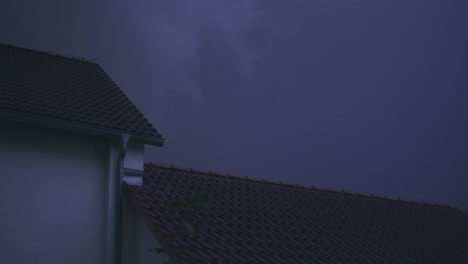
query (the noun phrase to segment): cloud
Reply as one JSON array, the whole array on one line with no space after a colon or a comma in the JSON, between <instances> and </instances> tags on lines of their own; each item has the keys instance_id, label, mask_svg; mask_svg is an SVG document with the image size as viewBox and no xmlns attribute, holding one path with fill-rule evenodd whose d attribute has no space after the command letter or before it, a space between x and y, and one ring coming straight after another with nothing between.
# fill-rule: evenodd
<instances>
[{"instance_id":1,"label":"cloud","mask_svg":"<svg viewBox=\"0 0 468 264\"><path fill-rule=\"evenodd\" d=\"M164 88L179 94L192 104L192 108L203 108L206 104L206 91L194 80L192 67L196 67L206 61L206 49L210 49L211 56L216 56L230 61L224 61L231 66L227 69L222 69L223 65L210 65L205 63L203 67L209 67L208 71L226 70L233 71L242 76L248 77L253 71L256 61L262 57L268 49L263 47L259 49L253 41L251 36L258 28L265 15L258 7L255 0L202 0L198 1L188 0L180 0L176 1L165 1L151 2L151 6L139 3L127 8L126 13L133 13L130 17L136 17L140 35L146 49L151 51L147 55L159 64L157 77L166 79Z\"/></svg>"},{"instance_id":2,"label":"cloud","mask_svg":"<svg viewBox=\"0 0 468 264\"><path fill-rule=\"evenodd\" d=\"M249 73L252 67L254 60L254 52L251 50L247 36L253 29L257 21L261 15L260 11L256 9L254 0L229 0L225 1L211 0L194 1L186 0L181 0L175 5L166 8L166 15L160 17L156 30L164 39L166 45L164 52L173 60L179 63L187 63L188 60L200 60L200 49L204 42L203 38L208 30L211 34L219 34L223 39L226 45L234 52L241 63L238 65L243 73Z\"/></svg>"}]
</instances>

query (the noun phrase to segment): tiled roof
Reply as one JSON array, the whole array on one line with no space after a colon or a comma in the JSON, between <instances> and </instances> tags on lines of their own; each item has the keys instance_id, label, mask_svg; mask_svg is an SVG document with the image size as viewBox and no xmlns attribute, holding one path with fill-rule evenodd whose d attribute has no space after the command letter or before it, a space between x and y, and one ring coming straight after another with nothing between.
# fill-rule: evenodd
<instances>
[{"instance_id":1,"label":"tiled roof","mask_svg":"<svg viewBox=\"0 0 468 264\"><path fill-rule=\"evenodd\" d=\"M125 186L125 193L139 209L156 237L161 240L163 234L171 233L165 228L160 228L160 224L171 224L174 220L163 213L167 211L165 202L184 201L196 193L205 193L213 202L199 215L209 224L198 240L187 237L178 242L190 249L193 255L204 256L211 259L211 263L286 263L291 264L308 263L425 263L464 264L468 263L468 213L452 207L371 196L348 192L286 184L255 179L152 164L145 164L145 179L148 183L148 187ZM167 248L167 242L161 241Z\"/></svg>"},{"instance_id":2,"label":"tiled roof","mask_svg":"<svg viewBox=\"0 0 468 264\"><path fill-rule=\"evenodd\" d=\"M161 138L161 136L136 107L132 103L98 64L82 60L6 45L0 44L0 112L12 112L30 115L40 118L45 118L57 120L61 122L72 122L76 124L101 128L154 138Z\"/></svg>"}]
</instances>

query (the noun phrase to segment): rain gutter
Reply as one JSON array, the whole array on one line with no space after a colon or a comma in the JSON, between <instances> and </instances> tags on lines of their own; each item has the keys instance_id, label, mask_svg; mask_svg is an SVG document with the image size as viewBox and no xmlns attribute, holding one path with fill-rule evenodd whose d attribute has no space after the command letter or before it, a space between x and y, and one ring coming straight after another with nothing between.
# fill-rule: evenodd
<instances>
[{"instance_id":1,"label":"rain gutter","mask_svg":"<svg viewBox=\"0 0 468 264\"><path fill-rule=\"evenodd\" d=\"M164 143L164 139L160 136L151 136L128 132L115 129L107 128L76 122L33 114L24 113L2 109L0 112L0 119L31 124L41 126L60 129L93 135L113 138L115 139L119 139L122 133L129 134L132 138L132 142L145 144L162 147Z\"/></svg>"}]
</instances>

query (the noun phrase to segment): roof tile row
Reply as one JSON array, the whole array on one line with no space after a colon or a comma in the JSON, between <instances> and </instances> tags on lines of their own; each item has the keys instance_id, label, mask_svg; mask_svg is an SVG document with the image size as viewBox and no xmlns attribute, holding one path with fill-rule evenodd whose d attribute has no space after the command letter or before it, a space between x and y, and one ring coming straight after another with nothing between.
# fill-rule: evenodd
<instances>
[{"instance_id":1,"label":"roof tile row","mask_svg":"<svg viewBox=\"0 0 468 264\"><path fill-rule=\"evenodd\" d=\"M161 138L161 136L104 71L97 64L17 47L0 44L0 110L33 115L39 118L50 118L65 122L71 122L131 133L154 138Z\"/></svg>"},{"instance_id":2,"label":"roof tile row","mask_svg":"<svg viewBox=\"0 0 468 264\"><path fill-rule=\"evenodd\" d=\"M198 215L207 222L207 228L198 241L187 237L181 242L193 249L192 254L211 258L211 263L424 263L466 263L468 256L468 214L455 208L403 201L320 188L278 183L250 178L215 174L211 172L158 165L151 163L145 165L145 177L150 187L125 186L127 195L144 214L157 238L161 239L161 232L170 232L157 227L162 223L172 226L177 225L165 213L168 209L164 202L184 201L197 193L205 193L213 202ZM151 200L145 196L152 196Z\"/></svg>"}]
</instances>

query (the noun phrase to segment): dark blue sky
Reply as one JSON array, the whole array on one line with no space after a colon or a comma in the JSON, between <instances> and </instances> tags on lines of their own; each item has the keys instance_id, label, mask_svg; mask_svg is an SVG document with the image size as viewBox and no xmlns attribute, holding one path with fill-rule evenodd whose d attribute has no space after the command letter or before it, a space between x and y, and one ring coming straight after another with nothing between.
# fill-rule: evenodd
<instances>
[{"instance_id":1,"label":"dark blue sky","mask_svg":"<svg viewBox=\"0 0 468 264\"><path fill-rule=\"evenodd\" d=\"M164 148L148 147L146 156L148 161L282 181L454 205L468 212L468 2L463 0L321 1L243 1L239 0L169 1L131 1L105 4L100 1L3 1L0 5L0 42L93 60L101 65L167 140Z\"/></svg>"}]
</instances>

